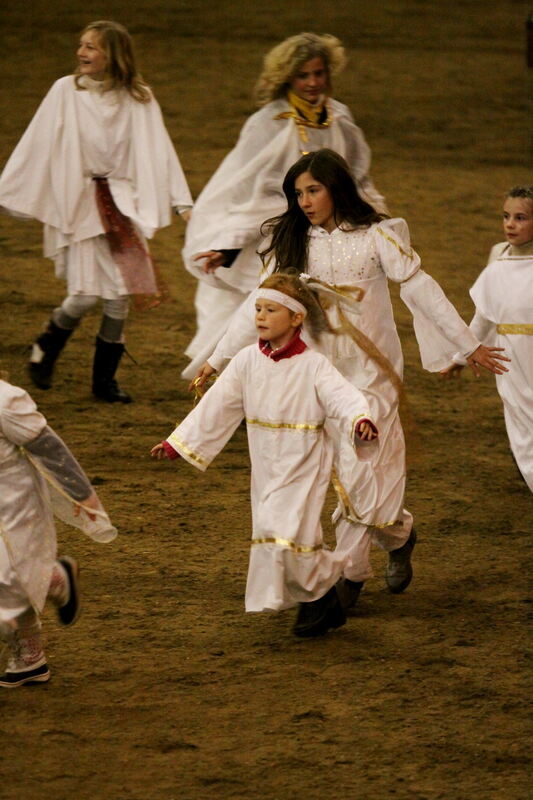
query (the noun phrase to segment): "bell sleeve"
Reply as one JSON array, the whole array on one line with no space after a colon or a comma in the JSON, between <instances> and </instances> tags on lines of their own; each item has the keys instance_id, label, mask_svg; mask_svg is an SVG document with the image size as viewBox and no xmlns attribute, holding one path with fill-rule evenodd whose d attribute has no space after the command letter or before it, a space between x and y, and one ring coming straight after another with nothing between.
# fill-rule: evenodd
<instances>
[{"instance_id":1,"label":"bell sleeve","mask_svg":"<svg viewBox=\"0 0 533 800\"><path fill-rule=\"evenodd\" d=\"M321 357L319 367L316 374L315 385L318 398L325 412L327 418L336 420L339 424L343 433L349 438L356 452L358 459L362 461L372 461L377 454L378 448L378 438L369 441L361 440L357 434L357 427L360 422L367 421L379 434L378 427L370 415L368 403L363 393L346 380L336 368L330 363L326 357Z\"/></svg>"},{"instance_id":2,"label":"bell sleeve","mask_svg":"<svg viewBox=\"0 0 533 800\"><path fill-rule=\"evenodd\" d=\"M243 390L241 375L241 366L242 358L235 357L224 372L202 398L198 404L171 434L163 444L167 444L184 459L201 471L205 471L217 454L221 451L241 422L244 417Z\"/></svg>"},{"instance_id":3,"label":"bell sleeve","mask_svg":"<svg viewBox=\"0 0 533 800\"><path fill-rule=\"evenodd\" d=\"M423 367L428 371L435 372L443 369L451 363L454 354L458 351L464 356L468 356L479 346L480 342L469 328L448 299L439 284L428 274L421 269L419 256L411 247L408 228L404 220L389 220L376 226L376 244L382 265L387 275L391 280L401 283L400 296L413 315L413 323Z\"/></svg>"}]
</instances>

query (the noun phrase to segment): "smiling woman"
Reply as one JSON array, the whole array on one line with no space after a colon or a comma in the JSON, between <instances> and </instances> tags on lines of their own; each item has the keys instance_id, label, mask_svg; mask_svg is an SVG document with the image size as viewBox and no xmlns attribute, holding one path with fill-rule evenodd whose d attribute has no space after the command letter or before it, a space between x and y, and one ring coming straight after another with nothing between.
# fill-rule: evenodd
<instances>
[{"instance_id":1,"label":"smiling woman","mask_svg":"<svg viewBox=\"0 0 533 800\"><path fill-rule=\"evenodd\" d=\"M56 360L83 316L102 299L103 315L96 341L92 386L94 396L109 403L129 403L133 398L119 387L114 377L125 348L123 331L131 294L139 305L158 305L164 293L145 242L156 230L170 224L172 208L181 213L189 209L192 201L181 166L163 122L160 107L136 67L131 38L123 25L105 20L91 23L83 30L77 52L78 66L74 77L70 75L55 82L9 160L0 180L0 205L15 215L35 218L44 224L44 255L55 261L56 275L67 280L68 296L53 312L45 331L35 339L29 367L30 378L39 389L49 389Z\"/></svg>"},{"instance_id":2,"label":"smiling woman","mask_svg":"<svg viewBox=\"0 0 533 800\"><path fill-rule=\"evenodd\" d=\"M101 38L95 30L89 30L82 35L77 53L79 74L87 75L93 79L100 81L104 79L106 67L108 60L106 55L101 46Z\"/></svg>"}]
</instances>

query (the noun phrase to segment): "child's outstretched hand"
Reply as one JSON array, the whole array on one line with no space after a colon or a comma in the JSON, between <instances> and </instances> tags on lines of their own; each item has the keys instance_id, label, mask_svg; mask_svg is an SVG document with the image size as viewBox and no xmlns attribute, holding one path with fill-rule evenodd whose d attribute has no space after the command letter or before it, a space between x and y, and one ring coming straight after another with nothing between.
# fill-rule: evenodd
<instances>
[{"instance_id":1,"label":"child's outstretched hand","mask_svg":"<svg viewBox=\"0 0 533 800\"><path fill-rule=\"evenodd\" d=\"M369 422L362 419L356 426L355 432L358 438L364 441L372 441L378 437L378 432L374 426Z\"/></svg>"},{"instance_id":2,"label":"child's outstretched hand","mask_svg":"<svg viewBox=\"0 0 533 800\"><path fill-rule=\"evenodd\" d=\"M151 457L159 460L168 459L168 455L166 451L162 442L161 442L152 447L150 453Z\"/></svg>"},{"instance_id":3,"label":"child's outstretched hand","mask_svg":"<svg viewBox=\"0 0 533 800\"><path fill-rule=\"evenodd\" d=\"M97 496L94 490L89 496L89 497L83 500L76 504L74 511L74 516L78 517L82 511L93 521L96 520L96 514L92 514L88 509L92 509L97 510L100 508L100 503Z\"/></svg>"},{"instance_id":4,"label":"child's outstretched hand","mask_svg":"<svg viewBox=\"0 0 533 800\"><path fill-rule=\"evenodd\" d=\"M487 370L495 374L501 374L509 371L502 362L509 362L512 360L501 353L506 348L494 347L488 347L484 345L480 345L467 359L467 363L478 378L481 374L478 367L481 366Z\"/></svg>"}]
</instances>

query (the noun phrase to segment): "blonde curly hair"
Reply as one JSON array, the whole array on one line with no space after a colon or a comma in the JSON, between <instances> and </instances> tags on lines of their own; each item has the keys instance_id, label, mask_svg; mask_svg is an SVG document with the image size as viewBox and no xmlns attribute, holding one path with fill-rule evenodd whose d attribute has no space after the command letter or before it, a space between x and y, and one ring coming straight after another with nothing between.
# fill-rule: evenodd
<instances>
[{"instance_id":1,"label":"blonde curly hair","mask_svg":"<svg viewBox=\"0 0 533 800\"><path fill-rule=\"evenodd\" d=\"M317 57L323 57L328 75L328 91L331 92L331 77L341 72L346 64L345 51L340 41L334 36L327 34L321 35L309 32L305 32L288 38L276 46L266 54L263 64L263 70L255 86L254 95L257 105L262 106L273 100L284 96L291 81L302 65L308 61Z\"/></svg>"}]
</instances>

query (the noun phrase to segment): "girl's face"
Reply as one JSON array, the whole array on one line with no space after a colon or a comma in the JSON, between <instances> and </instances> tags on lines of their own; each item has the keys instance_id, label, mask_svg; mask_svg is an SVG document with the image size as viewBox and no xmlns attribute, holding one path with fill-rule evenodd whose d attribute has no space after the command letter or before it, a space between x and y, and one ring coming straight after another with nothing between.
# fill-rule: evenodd
<instances>
[{"instance_id":1,"label":"girl's face","mask_svg":"<svg viewBox=\"0 0 533 800\"><path fill-rule=\"evenodd\" d=\"M526 198L514 197L508 197L504 203L503 212L503 225L505 236L510 244L518 246L525 244L533 240L533 202Z\"/></svg>"},{"instance_id":2,"label":"girl's face","mask_svg":"<svg viewBox=\"0 0 533 800\"><path fill-rule=\"evenodd\" d=\"M257 330L261 339L269 342L272 349L278 349L287 344L293 337L297 328L300 326L303 320L302 313L292 312L285 306L271 300L258 297L255 306L256 311L255 318L255 322Z\"/></svg>"},{"instance_id":3,"label":"girl's face","mask_svg":"<svg viewBox=\"0 0 533 800\"><path fill-rule=\"evenodd\" d=\"M324 60L320 55L302 64L297 72L291 80L289 85L292 91L300 98L314 105L328 88L328 72Z\"/></svg>"},{"instance_id":4,"label":"girl's face","mask_svg":"<svg viewBox=\"0 0 533 800\"><path fill-rule=\"evenodd\" d=\"M314 178L310 172L304 172L295 180L295 191L300 208L310 221L312 225L317 225L323 228L330 234L337 226L335 219L335 210L333 200L329 189Z\"/></svg>"},{"instance_id":5,"label":"girl's face","mask_svg":"<svg viewBox=\"0 0 533 800\"><path fill-rule=\"evenodd\" d=\"M99 36L95 30L89 30L82 35L77 53L79 65L80 73L88 76L95 80L104 80L107 62L107 58L104 51L101 46Z\"/></svg>"}]
</instances>

